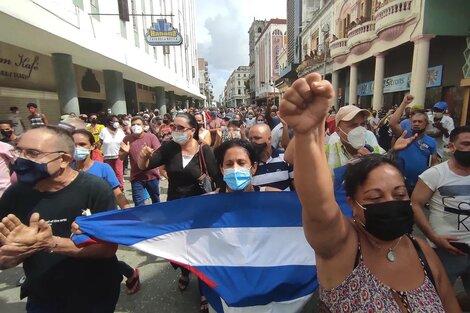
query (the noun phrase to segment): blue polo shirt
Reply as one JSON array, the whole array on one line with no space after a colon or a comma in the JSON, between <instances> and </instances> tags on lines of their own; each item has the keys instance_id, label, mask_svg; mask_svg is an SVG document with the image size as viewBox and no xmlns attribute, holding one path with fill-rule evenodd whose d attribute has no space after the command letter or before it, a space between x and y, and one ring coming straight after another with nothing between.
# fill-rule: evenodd
<instances>
[{"instance_id":1,"label":"blue polo shirt","mask_svg":"<svg viewBox=\"0 0 470 313\"><path fill-rule=\"evenodd\" d=\"M92 165L86 172L95 176L97 176L105 180L113 190L119 187L120 185L115 173L114 172L110 165L101 162L95 161L94 161ZM72 168L76 169L76 165L75 162L71 164Z\"/></svg>"},{"instance_id":2,"label":"blue polo shirt","mask_svg":"<svg viewBox=\"0 0 470 313\"><path fill-rule=\"evenodd\" d=\"M436 141L431 137L425 134L424 136L416 140L404 150L397 153L397 163L402 168L406 181L406 185L409 189L414 187L418 180L418 176L426 170L429 166L431 156L436 153ZM406 124L401 127L408 131L406 138L412 137L413 133L411 128L411 124L407 125Z\"/></svg>"}]
</instances>

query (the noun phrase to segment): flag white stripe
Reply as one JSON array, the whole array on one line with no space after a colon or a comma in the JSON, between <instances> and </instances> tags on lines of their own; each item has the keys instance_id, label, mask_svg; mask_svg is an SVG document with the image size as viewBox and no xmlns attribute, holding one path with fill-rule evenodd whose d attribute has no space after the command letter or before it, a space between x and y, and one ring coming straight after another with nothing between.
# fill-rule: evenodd
<instances>
[{"instance_id":1,"label":"flag white stripe","mask_svg":"<svg viewBox=\"0 0 470 313\"><path fill-rule=\"evenodd\" d=\"M315 256L313 250L306 241L302 227L268 227L246 228L208 228L179 231L146 240L133 245L136 249L155 254L156 250L160 256L166 258L192 266L241 266L266 267L292 265L315 265Z\"/></svg>"},{"instance_id":2,"label":"flag white stripe","mask_svg":"<svg viewBox=\"0 0 470 313\"><path fill-rule=\"evenodd\" d=\"M229 307L222 298L221 300L223 307L224 313L279 313L287 313L285 312L294 313L299 313L310 299L312 294L306 296L292 300L283 302L272 302L266 305L253 306L247 307ZM210 308L209 313L217 312L214 309Z\"/></svg>"},{"instance_id":3,"label":"flag white stripe","mask_svg":"<svg viewBox=\"0 0 470 313\"><path fill-rule=\"evenodd\" d=\"M270 172L253 176L253 183L255 186L268 184L273 183L282 182L290 179L288 170L280 170L282 171Z\"/></svg>"}]
</instances>

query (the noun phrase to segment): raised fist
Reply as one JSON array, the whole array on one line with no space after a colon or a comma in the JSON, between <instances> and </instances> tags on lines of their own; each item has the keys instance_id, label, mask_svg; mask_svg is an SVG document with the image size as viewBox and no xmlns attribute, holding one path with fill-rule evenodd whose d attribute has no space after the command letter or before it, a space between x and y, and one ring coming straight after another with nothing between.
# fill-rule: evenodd
<instances>
[{"instance_id":1,"label":"raised fist","mask_svg":"<svg viewBox=\"0 0 470 313\"><path fill-rule=\"evenodd\" d=\"M280 104L280 116L296 133L303 134L308 132L316 128L324 128L325 119L328 115L329 108L331 107L334 94L332 85L327 80L321 80L321 76L317 73L313 73L295 81L290 88L286 91Z\"/></svg>"}]
</instances>

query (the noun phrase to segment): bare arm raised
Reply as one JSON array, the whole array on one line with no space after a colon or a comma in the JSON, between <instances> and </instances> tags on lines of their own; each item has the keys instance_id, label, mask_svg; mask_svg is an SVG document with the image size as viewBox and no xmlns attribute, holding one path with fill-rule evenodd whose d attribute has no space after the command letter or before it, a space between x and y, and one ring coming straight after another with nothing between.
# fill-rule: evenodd
<instances>
[{"instance_id":1,"label":"bare arm raised","mask_svg":"<svg viewBox=\"0 0 470 313\"><path fill-rule=\"evenodd\" d=\"M329 259L338 254L346 244L348 235L354 231L347 218L343 216L334 197L333 183L324 149L324 125L334 94L332 86L328 81L322 80L319 74L313 73L304 78L298 79L286 92L280 104L280 114L289 126L293 128L296 134L293 141L294 145L294 156L296 187L303 209L303 222L306 238L315 251L317 255L324 259Z\"/></svg>"}]
</instances>

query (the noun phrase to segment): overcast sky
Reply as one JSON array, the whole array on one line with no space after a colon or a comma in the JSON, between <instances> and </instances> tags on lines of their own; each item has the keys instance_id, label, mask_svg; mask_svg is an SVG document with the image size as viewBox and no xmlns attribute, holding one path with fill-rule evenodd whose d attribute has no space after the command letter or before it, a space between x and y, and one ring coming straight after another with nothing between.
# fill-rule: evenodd
<instances>
[{"instance_id":1,"label":"overcast sky","mask_svg":"<svg viewBox=\"0 0 470 313\"><path fill-rule=\"evenodd\" d=\"M224 86L232 71L241 65L249 65L249 45L248 30L254 18L259 19L286 18L286 0L196 0L196 33L198 44L198 57L206 59L209 64L209 73L214 89L215 100L219 101L219 95L223 93Z\"/></svg>"}]
</instances>

